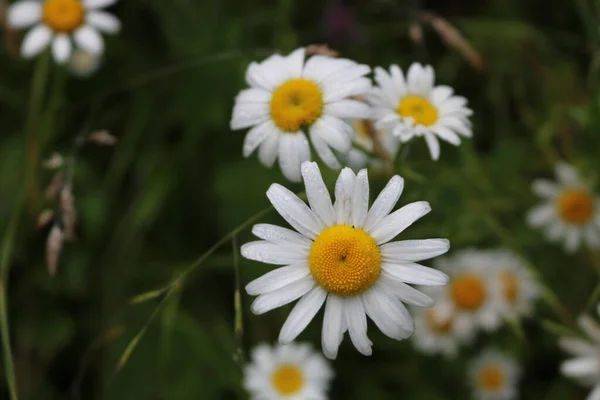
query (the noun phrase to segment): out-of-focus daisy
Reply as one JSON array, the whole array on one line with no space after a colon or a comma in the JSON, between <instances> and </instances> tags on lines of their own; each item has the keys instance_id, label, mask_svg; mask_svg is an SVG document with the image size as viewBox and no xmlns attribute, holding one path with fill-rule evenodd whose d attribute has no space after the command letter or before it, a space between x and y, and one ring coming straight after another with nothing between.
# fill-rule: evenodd
<instances>
[{"instance_id":1,"label":"out-of-focus daisy","mask_svg":"<svg viewBox=\"0 0 600 400\"><path fill-rule=\"evenodd\" d=\"M248 243L242 246L242 255L249 259L285 266L274 270L248 284L245 288L250 295L259 295L250 308L256 314L261 314L299 299L283 326L279 338L280 343L290 343L303 331L321 307L325 304L322 332L322 347L327 358L335 358L346 330L353 344L363 354L370 356L372 344L367 335L367 315L371 318L383 333L398 340L409 337L414 331L413 319L402 302L423 307L432 307L434 300L407 284L445 285L448 278L444 273L415 263L445 253L450 246L446 239L390 241L412 224L430 211L429 203L421 201L409 204L390 214L401 194L405 182L398 176L393 177L369 209L369 184L366 170L361 170L356 176L348 167L342 170L335 186L335 203L333 204L316 163L307 161L301 166L309 207L292 192L277 184L272 185L266 193L275 208L297 232L273 225L261 224L253 226L253 233L263 240Z\"/></svg>"},{"instance_id":2,"label":"out-of-focus daisy","mask_svg":"<svg viewBox=\"0 0 600 400\"><path fill-rule=\"evenodd\" d=\"M531 210L527 217L528 223L534 227L545 227L546 234L549 240L554 241L564 240L566 250L572 252L577 250L583 240L591 248L600 248L600 225L599 200L592 192L587 184L583 181L574 167L564 162L558 162L555 167L557 182L553 182L543 179L537 179L532 182L532 191L543 199L542 204Z\"/></svg>"},{"instance_id":3,"label":"out-of-focus daisy","mask_svg":"<svg viewBox=\"0 0 600 400\"><path fill-rule=\"evenodd\" d=\"M367 104L349 98L355 95L363 94L371 89L371 81L363 76L370 72L370 68L346 59L332 58L321 55L314 55L305 62L305 50L301 48L286 56L274 55L260 63L251 63L246 72L246 81L252 87L237 94L230 125L233 130L251 128L244 139L243 154L246 158L258 148L260 162L270 168L277 159L285 177L292 181L301 181L300 167L303 162L311 159L311 153L306 133L320 158L331 168L339 169L341 165L333 152L347 153L352 145L353 129L344 119L369 117L370 111Z\"/></svg>"},{"instance_id":4,"label":"out-of-focus daisy","mask_svg":"<svg viewBox=\"0 0 600 400\"><path fill-rule=\"evenodd\" d=\"M456 328L455 318L452 313L447 313L439 303L430 308L417 308L413 307L413 312L415 323L415 333L412 338L415 345L418 349L428 354L436 354L440 353L449 358L456 356L460 344L469 342L473 336L473 331L467 331L459 332ZM435 299L439 293L439 288L432 288L426 287L421 290Z\"/></svg>"},{"instance_id":5,"label":"out-of-focus daisy","mask_svg":"<svg viewBox=\"0 0 600 400\"><path fill-rule=\"evenodd\" d=\"M113 4L118 0L21 0L10 6L7 13L7 20L10 27L17 28L26 28L34 26L24 38L21 49L22 55L27 58L35 56L51 45L54 58L58 63L66 63L70 58L72 51L72 40L81 48L93 54L101 54L104 48L103 39L99 32L112 33L118 32L121 24L117 18L101 10L103 8Z\"/></svg>"},{"instance_id":6,"label":"out-of-focus daisy","mask_svg":"<svg viewBox=\"0 0 600 400\"><path fill-rule=\"evenodd\" d=\"M515 361L496 350L487 350L478 357L472 364L470 370L470 379L474 394L474 398L478 400L512 400L518 398L518 393L517 386L520 373L520 368Z\"/></svg>"},{"instance_id":7,"label":"out-of-focus daisy","mask_svg":"<svg viewBox=\"0 0 600 400\"><path fill-rule=\"evenodd\" d=\"M263 344L259 345L252 350L251 361L244 369L244 386L251 395L251 399L260 400L277 400L281 399L298 400L314 400L327 399L327 392L329 383L333 376L333 372L327 362L320 353L315 353L309 345L292 343L287 345L277 345L273 347Z\"/></svg>"},{"instance_id":8,"label":"out-of-focus daisy","mask_svg":"<svg viewBox=\"0 0 600 400\"><path fill-rule=\"evenodd\" d=\"M368 126L374 122L362 119L352 120L352 124L355 134L353 142L358 147L353 147L348 153L346 157L347 165L356 170L370 166L379 166L382 160L373 155L374 147L374 143L368 129L374 129L374 125ZM381 145L391 158L395 158L397 152L399 147L399 140L388 131L375 128L374 132Z\"/></svg>"},{"instance_id":9,"label":"out-of-focus daisy","mask_svg":"<svg viewBox=\"0 0 600 400\"><path fill-rule=\"evenodd\" d=\"M495 258L491 255L484 251L468 250L463 250L449 257L437 260L436 267L450 275L450 281L448 286L441 289L439 295L435 297L442 317L446 313L454 317L455 328L459 335L467 336L478 329L482 328L489 331L498 328L502 320L500 310L499 299L496 293L494 284L496 267Z\"/></svg>"},{"instance_id":10,"label":"out-of-focus daisy","mask_svg":"<svg viewBox=\"0 0 600 400\"><path fill-rule=\"evenodd\" d=\"M98 69L100 65L102 56L94 54L82 49L75 49L72 54L69 61L69 68L72 74L78 77L86 78L92 76Z\"/></svg>"},{"instance_id":11,"label":"out-of-focus daisy","mask_svg":"<svg viewBox=\"0 0 600 400\"><path fill-rule=\"evenodd\" d=\"M499 305L502 313L506 317L513 320L523 315L529 314L532 310L533 303L540 295L541 289L539 284L527 269L520 258L508 250L487 250L488 255L494 259L496 277L495 281L496 285L497 294L500 299Z\"/></svg>"},{"instance_id":12,"label":"out-of-focus daisy","mask_svg":"<svg viewBox=\"0 0 600 400\"><path fill-rule=\"evenodd\" d=\"M430 66L423 66L418 63L413 63L409 68L405 78L401 69L396 65L391 66L389 72L380 67L375 68L375 79L377 86L373 88L368 97L373 107L373 115L377 122L377 126L390 131L403 142L407 142L416 137L424 137L432 157L435 161L439 158L440 148L438 138L454 145L459 145L461 141L460 136L472 137L471 124L469 117L473 111L466 107L468 101L463 97L453 95L453 89L447 86L434 86L434 69Z\"/></svg>"},{"instance_id":13,"label":"out-of-focus daisy","mask_svg":"<svg viewBox=\"0 0 600 400\"><path fill-rule=\"evenodd\" d=\"M593 388L590 394L588 395L587 400L600 400L600 325L589 316L584 315L579 318L578 322L580 327L588 337L588 339L583 339L571 337L561 339L559 343L562 349L574 357L566 361L561 364L561 373L565 376L576 380L584 386L588 386ZM600 304L597 309L598 314L600 314Z\"/></svg>"}]
</instances>

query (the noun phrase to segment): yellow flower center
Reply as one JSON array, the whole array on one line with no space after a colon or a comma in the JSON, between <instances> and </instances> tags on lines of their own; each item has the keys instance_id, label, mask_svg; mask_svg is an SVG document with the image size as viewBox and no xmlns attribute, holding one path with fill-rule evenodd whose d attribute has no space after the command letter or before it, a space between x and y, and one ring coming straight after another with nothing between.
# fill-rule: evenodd
<instances>
[{"instance_id":1,"label":"yellow flower center","mask_svg":"<svg viewBox=\"0 0 600 400\"><path fill-rule=\"evenodd\" d=\"M70 33L83 24L85 15L85 10L80 0L46 0L43 5L42 18L43 22L50 27L53 31L63 33Z\"/></svg>"},{"instance_id":2,"label":"yellow flower center","mask_svg":"<svg viewBox=\"0 0 600 400\"><path fill-rule=\"evenodd\" d=\"M481 278L474 274L464 274L453 279L450 285L450 293L453 301L459 309L470 311L474 311L480 308L486 299L487 293L485 285Z\"/></svg>"},{"instance_id":3,"label":"yellow flower center","mask_svg":"<svg viewBox=\"0 0 600 400\"><path fill-rule=\"evenodd\" d=\"M305 79L294 79L286 82L277 88L274 92L272 96L270 107L272 117L277 126L283 131L293 133L305 126L309 126L320 117L323 107L322 93L318 86L313 82Z\"/></svg>"},{"instance_id":4,"label":"yellow flower center","mask_svg":"<svg viewBox=\"0 0 600 400\"><path fill-rule=\"evenodd\" d=\"M453 319L449 318L445 320L440 319L439 317L435 315L433 309L425 309L424 312L424 320L429 329L434 333L443 335L451 332L453 327Z\"/></svg>"},{"instance_id":5,"label":"yellow flower center","mask_svg":"<svg viewBox=\"0 0 600 400\"><path fill-rule=\"evenodd\" d=\"M594 213L594 200L592 196L584 190L574 189L565 192L559 197L557 207L558 205L558 213L562 219L570 223L577 224L581 224L589 222Z\"/></svg>"},{"instance_id":6,"label":"yellow flower center","mask_svg":"<svg viewBox=\"0 0 600 400\"><path fill-rule=\"evenodd\" d=\"M504 299L510 303L515 303L519 295L519 282L517 276L513 273L509 271L502 271L500 277L502 285L502 292Z\"/></svg>"},{"instance_id":7,"label":"yellow flower center","mask_svg":"<svg viewBox=\"0 0 600 400\"><path fill-rule=\"evenodd\" d=\"M275 389L282 395L291 395L300 391L304 383L304 377L301 370L297 366L290 364L285 364L278 367L272 374L272 382Z\"/></svg>"},{"instance_id":8,"label":"yellow flower center","mask_svg":"<svg viewBox=\"0 0 600 400\"><path fill-rule=\"evenodd\" d=\"M496 392L504 386L505 382L505 375L503 370L499 366L493 365L489 365L482 368L479 373L479 383L482 389L489 392Z\"/></svg>"},{"instance_id":9,"label":"yellow flower center","mask_svg":"<svg viewBox=\"0 0 600 400\"><path fill-rule=\"evenodd\" d=\"M432 126L438 119L438 110L425 98L418 96L407 96L401 100L396 110L399 115L405 118L409 117L413 118L416 124L426 126Z\"/></svg>"},{"instance_id":10,"label":"yellow flower center","mask_svg":"<svg viewBox=\"0 0 600 400\"><path fill-rule=\"evenodd\" d=\"M380 274L381 256L377 245L373 238L364 231L347 225L337 225L326 229L317 237L311 247L308 260L311 273L316 282L328 292L341 296L352 296L363 292L374 284Z\"/></svg>"}]
</instances>

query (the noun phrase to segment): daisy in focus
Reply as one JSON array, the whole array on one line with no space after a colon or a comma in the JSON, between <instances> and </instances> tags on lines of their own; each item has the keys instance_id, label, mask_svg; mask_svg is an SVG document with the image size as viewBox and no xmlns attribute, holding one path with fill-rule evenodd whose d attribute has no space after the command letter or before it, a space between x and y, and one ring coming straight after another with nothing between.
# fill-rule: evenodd
<instances>
[{"instance_id":1,"label":"daisy in focus","mask_svg":"<svg viewBox=\"0 0 600 400\"><path fill-rule=\"evenodd\" d=\"M493 255L485 251L469 250L464 250L456 253L449 257L437 260L436 267L450 275L450 281L448 286L438 289L434 297L441 317L452 316L457 334L463 337L467 337L481 328L487 331L497 330L502 321L501 309L495 285L496 260Z\"/></svg>"},{"instance_id":2,"label":"daisy in focus","mask_svg":"<svg viewBox=\"0 0 600 400\"><path fill-rule=\"evenodd\" d=\"M441 354L448 358L453 358L457 355L460 344L470 343L473 337L473 331L464 331L460 332L456 328L455 318L453 314L448 314L438 303L431 308L412 308L415 324L415 334L411 337L416 348L424 353L431 355ZM426 294L430 295L435 298L436 291L431 288L425 287L420 289Z\"/></svg>"},{"instance_id":3,"label":"daisy in focus","mask_svg":"<svg viewBox=\"0 0 600 400\"><path fill-rule=\"evenodd\" d=\"M375 79L377 86L373 88L368 97L373 109L373 115L376 120L377 127L389 131L403 143L411 140L415 137L424 137L433 160L438 160L440 153L439 138L456 146L462 142L460 136L472 137L471 124L469 118L472 114L472 110L466 107L468 101L463 97L454 95L453 89L447 86L434 86L434 69L430 66L423 66L418 63L412 63L405 77L398 65L391 65L389 72L380 67L375 68Z\"/></svg>"},{"instance_id":4,"label":"daisy in focus","mask_svg":"<svg viewBox=\"0 0 600 400\"><path fill-rule=\"evenodd\" d=\"M561 364L561 373L565 376L575 380L584 386L593 387L586 400L600 400L600 359L598 356L600 353L600 325L589 316L584 315L579 318L578 322L580 327L588 337L586 340L572 337L563 338L559 342L560 347L574 357ZM597 309L598 314L600 314L600 304Z\"/></svg>"},{"instance_id":5,"label":"daisy in focus","mask_svg":"<svg viewBox=\"0 0 600 400\"><path fill-rule=\"evenodd\" d=\"M95 55L100 55L105 47L100 32L112 34L117 33L120 29L120 23L118 19L110 14L101 10L115 3L118 0L21 0L10 6L7 13L7 21L9 26L13 28L28 28L34 26L24 37L21 47L22 56L28 58L35 56L51 46L53 56L56 62L60 64L66 63L70 59L73 49L72 40L80 48Z\"/></svg>"},{"instance_id":6,"label":"daisy in focus","mask_svg":"<svg viewBox=\"0 0 600 400\"><path fill-rule=\"evenodd\" d=\"M352 121L352 124L355 134L353 141L356 146L351 148L346 157L346 164L354 170L358 170L370 166L380 166L382 160L373 155L375 146L369 130L374 129L374 133L385 151L386 151L393 160L397 153L399 146L399 140L388 131L375 129L373 121L357 119Z\"/></svg>"},{"instance_id":7,"label":"daisy in focus","mask_svg":"<svg viewBox=\"0 0 600 400\"><path fill-rule=\"evenodd\" d=\"M349 167L342 170L335 186L335 200L333 204L316 163L307 161L301 166L309 207L292 192L278 184L273 184L266 193L277 212L296 230L265 224L253 226L253 233L262 240L243 244L241 254L249 259L282 266L247 284L246 291L251 295L259 295L250 308L256 314L261 314L299 299L282 327L279 337L280 344L290 343L303 331L324 304L325 308L322 329L322 345L324 354L329 358L335 358L346 331L355 347L364 355L370 355L372 343L367 336L367 315L385 335L398 340L408 338L414 331L413 319L403 303L430 308L435 300L407 284L432 285L445 285L449 279L445 274L416 263L445 253L449 248L449 242L444 239L390 241L431 210L429 204L423 201L411 203L391 213L403 190L404 182L400 176L393 176L369 209L369 184L366 170L361 170L356 176Z\"/></svg>"},{"instance_id":8,"label":"daisy in focus","mask_svg":"<svg viewBox=\"0 0 600 400\"><path fill-rule=\"evenodd\" d=\"M600 248L600 225L599 200L591 190L589 186L583 181L574 167L564 162L558 162L555 167L557 182L541 179L534 180L532 184L532 191L542 199L542 204L531 210L527 216L527 220L530 226L544 229L549 240L554 242L564 240L565 249L569 252L573 252L579 248L583 241L591 248Z\"/></svg>"},{"instance_id":9,"label":"daisy in focus","mask_svg":"<svg viewBox=\"0 0 600 400\"><path fill-rule=\"evenodd\" d=\"M305 61L305 49L301 48L286 56L276 54L259 63L251 63L246 72L246 81L251 87L240 92L236 98L230 125L233 130L251 128L246 135L243 146L243 156L248 158L257 148L260 162L270 168L278 158L283 175L291 181L299 182L301 178L300 167L303 162L311 159L310 142L319 156L329 168L338 169L342 167L334 151L345 155L352 147L353 128L344 119L367 118L370 114L369 106L361 101L351 99L349 97L366 93L371 87L371 80L363 76L370 72L370 67L356 63L351 60L315 55Z\"/></svg>"},{"instance_id":10,"label":"daisy in focus","mask_svg":"<svg viewBox=\"0 0 600 400\"><path fill-rule=\"evenodd\" d=\"M522 316L530 314L533 308L533 304L537 298L541 295L541 287L537 281L527 269L520 258L508 250L487 250L488 255L494 258L494 263L496 267L496 279L495 279L497 294L500 299L499 303L502 314L508 319L515 320Z\"/></svg>"},{"instance_id":11,"label":"daisy in focus","mask_svg":"<svg viewBox=\"0 0 600 400\"><path fill-rule=\"evenodd\" d=\"M332 370L320 353L315 353L309 345L292 343L287 345L277 345L273 347L263 344L259 345L252 350L251 357L251 363L244 367L244 386L250 394L250 399L261 400L277 400L281 399L298 400L314 400L327 399L327 393L329 382L333 376Z\"/></svg>"},{"instance_id":12,"label":"daisy in focus","mask_svg":"<svg viewBox=\"0 0 600 400\"><path fill-rule=\"evenodd\" d=\"M478 400L512 400L518 398L518 391L517 386L520 375L520 368L516 362L496 350L487 350L478 357L472 364L470 370L470 379L474 394L474 398Z\"/></svg>"}]
</instances>

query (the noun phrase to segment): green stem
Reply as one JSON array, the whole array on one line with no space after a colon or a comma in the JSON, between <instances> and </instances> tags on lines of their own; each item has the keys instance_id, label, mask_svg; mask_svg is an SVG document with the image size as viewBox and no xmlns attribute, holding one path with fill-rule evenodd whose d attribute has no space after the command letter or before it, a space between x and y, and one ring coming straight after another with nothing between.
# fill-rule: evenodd
<instances>
[{"instance_id":1,"label":"green stem","mask_svg":"<svg viewBox=\"0 0 600 400\"><path fill-rule=\"evenodd\" d=\"M234 269L234 278L235 282L234 299L234 335L236 346L236 353L234 356L237 362L243 364L244 358L242 342L243 336L243 312L242 307L240 286L239 267L239 259L237 237L233 235L232 240L233 263Z\"/></svg>"},{"instance_id":2,"label":"green stem","mask_svg":"<svg viewBox=\"0 0 600 400\"><path fill-rule=\"evenodd\" d=\"M40 145L38 132L45 90L48 78L50 54L47 50L38 60L32 83L27 121L26 126L26 151L25 180L28 203L32 214L36 213L39 198L38 172L40 155Z\"/></svg>"}]
</instances>

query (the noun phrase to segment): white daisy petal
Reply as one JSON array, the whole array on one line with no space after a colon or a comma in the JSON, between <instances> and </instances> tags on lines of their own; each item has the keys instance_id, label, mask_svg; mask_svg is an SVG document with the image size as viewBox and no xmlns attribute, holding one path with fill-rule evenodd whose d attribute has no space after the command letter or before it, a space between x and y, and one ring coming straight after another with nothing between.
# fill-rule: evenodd
<instances>
[{"instance_id":1,"label":"white daisy petal","mask_svg":"<svg viewBox=\"0 0 600 400\"><path fill-rule=\"evenodd\" d=\"M543 179L535 179L532 183L532 191L537 195L541 197L550 199L555 197L559 194L557 186L553 183L547 180Z\"/></svg>"},{"instance_id":2,"label":"white daisy petal","mask_svg":"<svg viewBox=\"0 0 600 400\"><path fill-rule=\"evenodd\" d=\"M236 104L247 103L259 103L266 104L271 101L272 93L262 89L254 88L249 88L241 91L236 95L235 100Z\"/></svg>"},{"instance_id":3,"label":"white daisy petal","mask_svg":"<svg viewBox=\"0 0 600 400\"><path fill-rule=\"evenodd\" d=\"M327 166L333 169L340 169L341 165L330 148L322 137L312 127L310 130L310 137L315 150L319 156Z\"/></svg>"},{"instance_id":4,"label":"white daisy petal","mask_svg":"<svg viewBox=\"0 0 600 400\"><path fill-rule=\"evenodd\" d=\"M428 132L424 135L425 140L430 152L431 156L433 160L437 160L439 159L440 151L440 146L439 142L436 137L432 133Z\"/></svg>"},{"instance_id":5,"label":"white daisy petal","mask_svg":"<svg viewBox=\"0 0 600 400\"><path fill-rule=\"evenodd\" d=\"M310 129L313 134L317 135L325 141L327 145L342 153L347 153L352 146L352 141L347 132L352 132L352 128L340 119L328 115L324 115L315 122Z\"/></svg>"},{"instance_id":6,"label":"white daisy petal","mask_svg":"<svg viewBox=\"0 0 600 400\"><path fill-rule=\"evenodd\" d=\"M381 267L385 274L391 278L410 284L425 285L436 286L448 284L449 279L448 275L440 271L414 263L396 264L392 264L383 262Z\"/></svg>"},{"instance_id":7,"label":"white daisy petal","mask_svg":"<svg viewBox=\"0 0 600 400\"><path fill-rule=\"evenodd\" d=\"M269 224L255 224L252 229L253 234L261 239L284 246L294 246L306 251L310 249L312 242L305 237L298 233L289 229Z\"/></svg>"},{"instance_id":8,"label":"white daisy petal","mask_svg":"<svg viewBox=\"0 0 600 400\"><path fill-rule=\"evenodd\" d=\"M332 103L326 104L324 108L324 113L328 114L335 117L346 119L369 119L371 111L368 105L360 101L354 100L342 100Z\"/></svg>"},{"instance_id":9,"label":"white daisy petal","mask_svg":"<svg viewBox=\"0 0 600 400\"><path fill-rule=\"evenodd\" d=\"M410 314L404 305L398 299L393 296L388 295L384 289L380 285L376 284L363 295L362 298L367 315L372 319L380 330L387 336L397 340L405 339L411 335L414 331L414 325Z\"/></svg>"},{"instance_id":10,"label":"white daisy petal","mask_svg":"<svg viewBox=\"0 0 600 400\"><path fill-rule=\"evenodd\" d=\"M530 211L527 215L527 221L530 226L534 227L538 227L546 224L551 221L554 217L555 210L553 205L548 203L536 207Z\"/></svg>"},{"instance_id":11,"label":"white daisy petal","mask_svg":"<svg viewBox=\"0 0 600 400\"><path fill-rule=\"evenodd\" d=\"M576 251L580 244L581 237L581 233L576 227L571 227L566 230L565 235L565 247L566 251L571 253Z\"/></svg>"},{"instance_id":12,"label":"white daisy petal","mask_svg":"<svg viewBox=\"0 0 600 400\"><path fill-rule=\"evenodd\" d=\"M94 9L92 10L99 9L109 7L117 2L117 0L83 0L83 3L86 9Z\"/></svg>"},{"instance_id":13,"label":"white daisy petal","mask_svg":"<svg viewBox=\"0 0 600 400\"><path fill-rule=\"evenodd\" d=\"M364 226L367 216L368 211L369 191L368 173L366 169L362 169L357 175L354 185L354 192L352 196L352 225L357 228L361 228Z\"/></svg>"},{"instance_id":14,"label":"white daisy petal","mask_svg":"<svg viewBox=\"0 0 600 400\"><path fill-rule=\"evenodd\" d=\"M595 349L593 345L581 339L571 338L561 338L559 342L560 347L565 351L578 356L584 356L594 353Z\"/></svg>"},{"instance_id":15,"label":"white daisy petal","mask_svg":"<svg viewBox=\"0 0 600 400\"><path fill-rule=\"evenodd\" d=\"M337 357L338 349L343 337L343 326L342 322L344 314L344 303L342 299L335 295L329 294L326 303L322 331L322 345L325 356L330 359L334 359Z\"/></svg>"},{"instance_id":16,"label":"white daisy petal","mask_svg":"<svg viewBox=\"0 0 600 400\"><path fill-rule=\"evenodd\" d=\"M52 38L53 33L47 26L43 25L38 25L30 30L25 36L22 43L21 48L21 53L23 57L28 58L35 56L41 52L49 45Z\"/></svg>"},{"instance_id":17,"label":"white daisy petal","mask_svg":"<svg viewBox=\"0 0 600 400\"><path fill-rule=\"evenodd\" d=\"M555 172L558 179L561 184L568 186L578 183L580 179L576 169L571 165L564 162L558 162L555 167Z\"/></svg>"},{"instance_id":18,"label":"white daisy petal","mask_svg":"<svg viewBox=\"0 0 600 400\"><path fill-rule=\"evenodd\" d=\"M84 25L76 30L73 35L73 39L79 47L87 51L92 54L97 55L102 53L104 49L104 44L103 40L101 36L96 29L90 26Z\"/></svg>"},{"instance_id":19,"label":"white daisy petal","mask_svg":"<svg viewBox=\"0 0 600 400\"><path fill-rule=\"evenodd\" d=\"M279 337L279 342L283 344L291 343L308 325L312 320L316 314L321 308L327 297L327 292L317 285L310 292L301 298L293 308L281 329Z\"/></svg>"},{"instance_id":20,"label":"white daisy petal","mask_svg":"<svg viewBox=\"0 0 600 400\"><path fill-rule=\"evenodd\" d=\"M320 218L324 222L326 226L330 226L334 224L335 217L333 207L329 193L326 187L317 164L314 162L306 162L302 164L302 175L305 186L307 197L311 208Z\"/></svg>"},{"instance_id":21,"label":"white daisy petal","mask_svg":"<svg viewBox=\"0 0 600 400\"><path fill-rule=\"evenodd\" d=\"M279 144L279 164L284 176L289 180L293 182L300 182L301 178L301 164L306 161L310 161L310 150L308 141L303 132L297 132L292 134L285 134L280 137Z\"/></svg>"},{"instance_id":22,"label":"white daisy petal","mask_svg":"<svg viewBox=\"0 0 600 400\"><path fill-rule=\"evenodd\" d=\"M305 50L304 48L299 48L287 56L285 59L286 68L290 77L294 77L293 78L301 76L304 64Z\"/></svg>"},{"instance_id":23,"label":"white daisy petal","mask_svg":"<svg viewBox=\"0 0 600 400\"><path fill-rule=\"evenodd\" d=\"M600 235L597 231L597 228L593 226L589 226L585 229L584 233L585 239L587 243L587 245L591 248L596 248L600 247Z\"/></svg>"},{"instance_id":24,"label":"white daisy petal","mask_svg":"<svg viewBox=\"0 0 600 400\"><path fill-rule=\"evenodd\" d=\"M319 55L314 55L307 60L302 75L303 78L311 80L317 83L321 83L322 82L339 71L345 68L356 64L352 61L338 58L336 59L330 57Z\"/></svg>"},{"instance_id":25,"label":"white daisy petal","mask_svg":"<svg viewBox=\"0 0 600 400\"><path fill-rule=\"evenodd\" d=\"M86 14L86 21L92 26L102 32L110 34L114 34L120 32L121 24L118 18L109 13L102 11L92 11Z\"/></svg>"},{"instance_id":26,"label":"white daisy petal","mask_svg":"<svg viewBox=\"0 0 600 400\"><path fill-rule=\"evenodd\" d=\"M8 8L6 16L7 24L13 28L26 28L40 21L42 12L42 6L39 1L27 0L19 1L13 4Z\"/></svg>"},{"instance_id":27,"label":"white daisy petal","mask_svg":"<svg viewBox=\"0 0 600 400\"><path fill-rule=\"evenodd\" d=\"M260 146L273 131L274 126L272 121L266 121L262 123L255 126L249 130L245 137L243 147L243 156L248 157Z\"/></svg>"},{"instance_id":28,"label":"white daisy petal","mask_svg":"<svg viewBox=\"0 0 600 400\"><path fill-rule=\"evenodd\" d=\"M345 318L351 340L357 350L363 354L368 356L372 354L372 350L371 348L372 344L367 335L367 321L363 303L360 297L352 297L345 300L344 309Z\"/></svg>"},{"instance_id":29,"label":"white daisy petal","mask_svg":"<svg viewBox=\"0 0 600 400\"><path fill-rule=\"evenodd\" d=\"M342 100L342 99L365 93L371 89L371 81L367 78L358 78L351 82L340 82L324 85L324 92L323 101L326 103L330 103Z\"/></svg>"},{"instance_id":30,"label":"white daisy petal","mask_svg":"<svg viewBox=\"0 0 600 400\"><path fill-rule=\"evenodd\" d=\"M55 60L58 64L63 64L68 61L71 55L72 48L70 38L65 34L59 34L54 37L52 48L52 53Z\"/></svg>"},{"instance_id":31,"label":"white daisy petal","mask_svg":"<svg viewBox=\"0 0 600 400\"><path fill-rule=\"evenodd\" d=\"M431 208L428 203L424 201L410 203L384 218L380 223L376 225L370 230L368 232L378 244L386 243L395 237L413 223L431 211Z\"/></svg>"},{"instance_id":32,"label":"white daisy petal","mask_svg":"<svg viewBox=\"0 0 600 400\"><path fill-rule=\"evenodd\" d=\"M244 244L241 248L241 253L244 257L249 259L263 262L268 264L285 265L300 262L306 259L306 253L300 248L296 249L292 247L284 247L265 241L254 241Z\"/></svg>"},{"instance_id":33,"label":"white daisy petal","mask_svg":"<svg viewBox=\"0 0 600 400\"><path fill-rule=\"evenodd\" d=\"M352 210L352 198L354 191L354 185L356 177L350 168L344 168L340 173L335 186L335 199L334 208L336 223L338 224L342 224L349 220Z\"/></svg>"},{"instance_id":34,"label":"white daisy petal","mask_svg":"<svg viewBox=\"0 0 600 400\"><path fill-rule=\"evenodd\" d=\"M270 132L265 140L261 144L259 148L259 159L262 164L267 167L272 167L276 160L278 155L280 133Z\"/></svg>"},{"instance_id":35,"label":"white daisy petal","mask_svg":"<svg viewBox=\"0 0 600 400\"><path fill-rule=\"evenodd\" d=\"M391 278L386 273L380 278L381 284L387 286L402 302L421 307L431 307L435 304L435 300L422 292L400 281Z\"/></svg>"},{"instance_id":36,"label":"white daisy petal","mask_svg":"<svg viewBox=\"0 0 600 400\"><path fill-rule=\"evenodd\" d=\"M297 280L281 288L262 294L255 299L251 306L251 309L254 314L259 315L287 304L301 297L310 291L315 285L315 283L311 276L307 276Z\"/></svg>"},{"instance_id":37,"label":"white daisy petal","mask_svg":"<svg viewBox=\"0 0 600 400\"><path fill-rule=\"evenodd\" d=\"M599 366L598 361L595 357L591 356L587 356L585 357L581 357L568 360L562 363L560 368L562 374L568 377L576 377L584 376L590 374L594 374L594 371L598 371Z\"/></svg>"},{"instance_id":38,"label":"white daisy petal","mask_svg":"<svg viewBox=\"0 0 600 400\"><path fill-rule=\"evenodd\" d=\"M423 240L412 240L398 241L384 244L380 248L381 255L385 261L392 263L400 263L426 260L432 258L436 257L447 252L450 247L449 241L445 239L427 239Z\"/></svg>"},{"instance_id":39,"label":"white daisy petal","mask_svg":"<svg viewBox=\"0 0 600 400\"><path fill-rule=\"evenodd\" d=\"M597 384L593 389L586 399L587 400L600 400L600 384Z\"/></svg>"},{"instance_id":40,"label":"white daisy petal","mask_svg":"<svg viewBox=\"0 0 600 400\"><path fill-rule=\"evenodd\" d=\"M404 179L399 176L395 175L390 180L384 189L379 194L368 213L364 228L365 230L369 231L386 217L394 207L399 199L404 187Z\"/></svg>"},{"instance_id":41,"label":"white daisy petal","mask_svg":"<svg viewBox=\"0 0 600 400\"><path fill-rule=\"evenodd\" d=\"M274 123L269 119L268 105L263 103L255 102L251 103L238 103L234 106L232 118L230 122L230 128L233 130L242 129L267 122L269 122L273 133L277 133L279 131L275 127Z\"/></svg>"},{"instance_id":42,"label":"white daisy petal","mask_svg":"<svg viewBox=\"0 0 600 400\"><path fill-rule=\"evenodd\" d=\"M441 126L434 129L435 134L443 140L447 142L456 146L460 145L461 141L460 137L450 129L446 128L448 127Z\"/></svg>"},{"instance_id":43,"label":"white daisy petal","mask_svg":"<svg viewBox=\"0 0 600 400\"><path fill-rule=\"evenodd\" d=\"M315 239L321 231L321 222L316 214L301 200L292 192L282 186L274 183L267 191L267 196L278 213L293 227L303 235L311 239Z\"/></svg>"},{"instance_id":44,"label":"white daisy petal","mask_svg":"<svg viewBox=\"0 0 600 400\"><path fill-rule=\"evenodd\" d=\"M311 273L306 263L299 263L283 267L273 270L266 274L252 281L245 287L246 291L249 295L258 295L274 291L306 277Z\"/></svg>"}]
</instances>

